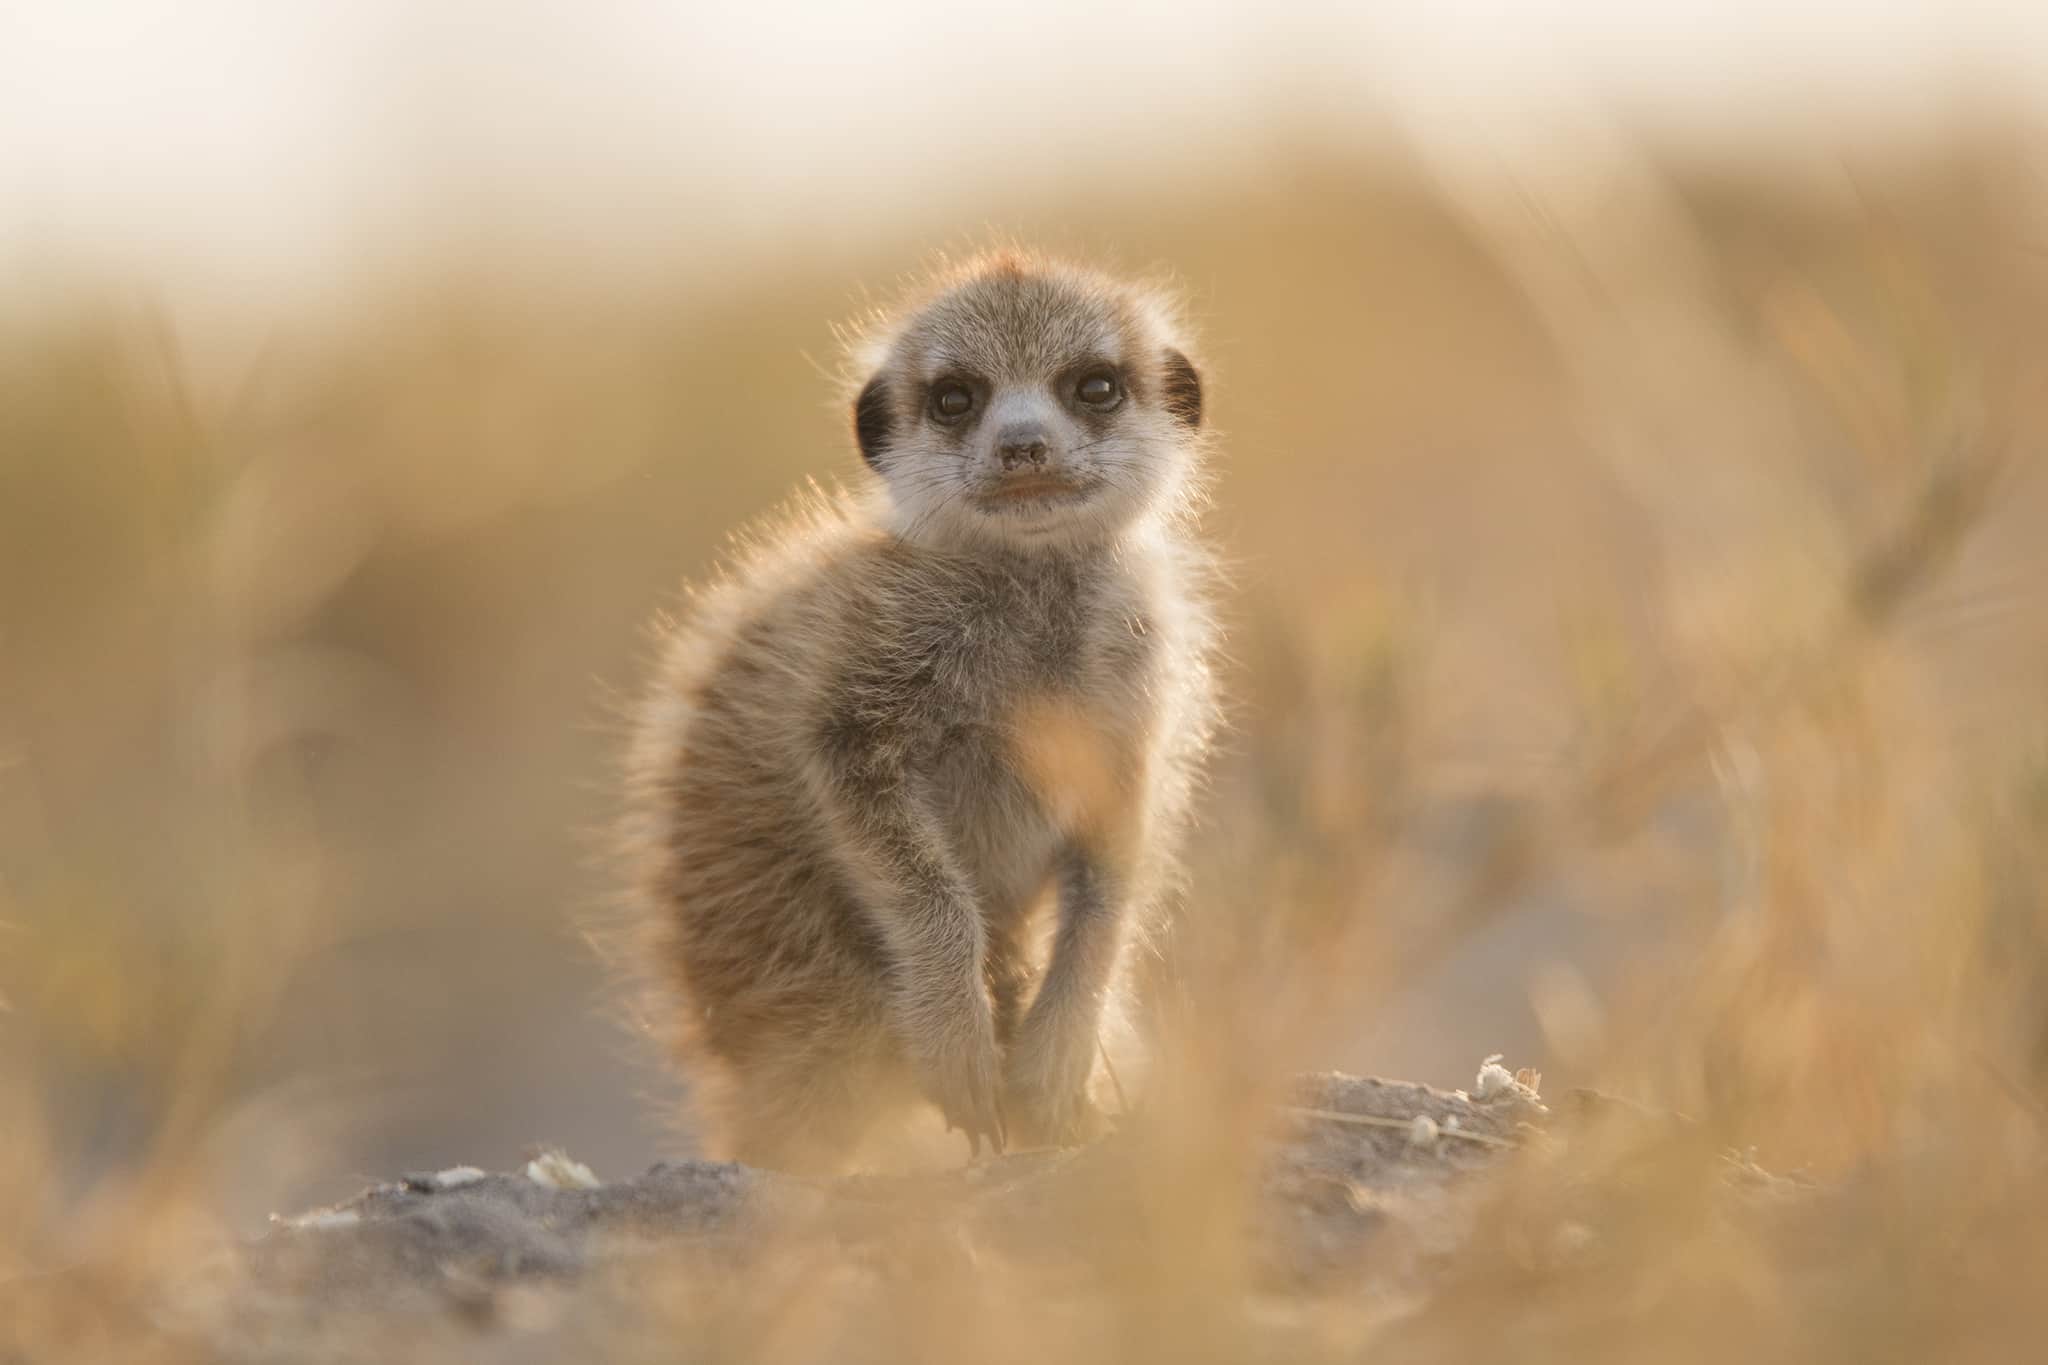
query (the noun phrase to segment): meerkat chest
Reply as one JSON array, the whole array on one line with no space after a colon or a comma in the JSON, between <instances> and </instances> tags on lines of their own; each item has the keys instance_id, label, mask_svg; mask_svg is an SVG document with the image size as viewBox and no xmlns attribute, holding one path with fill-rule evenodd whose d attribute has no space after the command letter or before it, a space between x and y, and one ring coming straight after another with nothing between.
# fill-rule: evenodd
<instances>
[{"instance_id":1,"label":"meerkat chest","mask_svg":"<svg viewBox=\"0 0 2048 1365\"><path fill-rule=\"evenodd\" d=\"M963 618L961 675L971 680L971 722L958 728L938 760L949 769L956 830L989 884L1025 886L1041 876L1058 848L1076 841L1108 851L1126 846L1133 837L1144 803L1159 652L1154 615L1133 584L1113 579L1090 583L1083 591L1003 604L983 616Z\"/></svg>"}]
</instances>

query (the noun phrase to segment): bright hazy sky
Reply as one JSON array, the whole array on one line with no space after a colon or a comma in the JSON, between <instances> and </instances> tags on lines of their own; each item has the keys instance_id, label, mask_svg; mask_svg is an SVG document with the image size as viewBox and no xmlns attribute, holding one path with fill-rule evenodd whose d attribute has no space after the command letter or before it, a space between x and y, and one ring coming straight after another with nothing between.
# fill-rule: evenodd
<instances>
[{"instance_id":1,"label":"bright hazy sky","mask_svg":"<svg viewBox=\"0 0 2048 1365\"><path fill-rule=\"evenodd\" d=\"M1119 6L1036 0L980 9L951 0L824 4L745 0L719 5L610 0L0 0L0 263L24 247L290 272L340 262L451 199L631 249L631 224L690 220L706 232L750 232L775 213L831 212L859 222L908 197L1081 168L1150 167L1227 152L1244 127L1291 112L1338 124L1376 120L1418 140L1516 155L1557 143L1561 115L1647 123L1758 145L1855 131L1909 137L1951 111L1991 99L2041 110L2048 93L2048 0L2006 3L1618 0L1509 4L1415 0L1382 5L1274 0L1154 0Z\"/></svg>"}]
</instances>

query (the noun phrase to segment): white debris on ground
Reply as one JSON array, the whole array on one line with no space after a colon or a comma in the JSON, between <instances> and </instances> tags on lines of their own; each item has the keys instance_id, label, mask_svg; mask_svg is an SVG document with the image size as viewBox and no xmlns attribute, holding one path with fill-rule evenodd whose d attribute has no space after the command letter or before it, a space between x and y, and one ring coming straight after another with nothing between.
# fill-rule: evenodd
<instances>
[{"instance_id":1,"label":"white debris on ground","mask_svg":"<svg viewBox=\"0 0 2048 1365\"><path fill-rule=\"evenodd\" d=\"M271 1222L293 1229L329 1229L355 1226L362 1221L359 1211L349 1208L325 1207L287 1218L277 1214L271 1214Z\"/></svg>"},{"instance_id":2,"label":"white debris on ground","mask_svg":"<svg viewBox=\"0 0 2048 1365\"><path fill-rule=\"evenodd\" d=\"M1527 1069L1511 1073L1502 1063L1502 1054L1492 1054L1482 1062L1471 1098L1481 1103L1511 1096L1540 1110L1547 1110L1539 1098L1540 1073Z\"/></svg>"},{"instance_id":3,"label":"white debris on ground","mask_svg":"<svg viewBox=\"0 0 2048 1365\"><path fill-rule=\"evenodd\" d=\"M1439 1139L1440 1131L1438 1123L1428 1114L1417 1114L1411 1122L1407 1140L1412 1147L1433 1148Z\"/></svg>"},{"instance_id":4,"label":"white debris on ground","mask_svg":"<svg viewBox=\"0 0 2048 1365\"><path fill-rule=\"evenodd\" d=\"M525 1168L525 1174L532 1183L556 1190L597 1189L601 1184L590 1167L571 1158L562 1151L549 1148L528 1162Z\"/></svg>"},{"instance_id":5,"label":"white debris on ground","mask_svg":"<svg viewBox=\"0 0 2048 1365\"><path fill-rule=\"evenodd\" d=\"M459 1165L434 1173L433 1180L436 1188L443 1189L454 1188L487 1178L487 1172L477 1167L469 1165Z\"/></svg>"}]
</instances>

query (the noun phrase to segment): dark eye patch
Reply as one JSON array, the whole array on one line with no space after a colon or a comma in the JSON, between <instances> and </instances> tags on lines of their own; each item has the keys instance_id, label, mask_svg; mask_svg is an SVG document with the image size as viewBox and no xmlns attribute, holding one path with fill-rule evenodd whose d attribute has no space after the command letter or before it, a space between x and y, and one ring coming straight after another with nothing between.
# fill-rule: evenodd
<instances>
[{"instance_id":1,"label":"dark eye patch","mask_svg":"<svg viewBox=\"0 0 2048 1365\"><path fill-rule=\"evenodd\" d=\"M1115 410L1127 394L1126 380L1115 365L1097 354L1085 354L1083 358L1065 367L1052 382L1052 391L1062 402L1072 405L1083 417L1099 417Z\"/></svg>"},{"instance_id":2,"label":"dark eye patch","mask_svg":"<svg viewBox=\"0 0 2048 1365\"><path fill-rule=\"evenodd\" d=\"M1091 407L1102 408L1114 402L1120 396L1121 390L1113 374L1106 371L1097 370L1085 374L1074 386L1074 395L1078 401Z\"/></svg>"},{"instance_id":3,"label":"dark eye patch","mask_svg":"<svg viewBox=\"0 0 2048 1365\"><path fill-rule=\"evenodd\" d=\"M975 405L973 390L964 383L948 380L934 385L931 393L930 404L932 412L942 420L958 420L972 411Z\"/></svg>"}]
</instances>

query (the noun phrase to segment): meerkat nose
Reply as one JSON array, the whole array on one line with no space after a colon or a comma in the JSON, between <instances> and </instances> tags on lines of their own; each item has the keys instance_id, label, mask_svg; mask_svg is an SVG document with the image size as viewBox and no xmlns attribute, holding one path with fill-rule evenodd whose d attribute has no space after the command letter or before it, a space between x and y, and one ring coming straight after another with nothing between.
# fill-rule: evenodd
<instances>
[{"instance_id":1,"label":"meerkat nose","mask_svg":"<svg viewBox=\"0 0 2048 1365\"><path fill-rule=\"evenodd\" d=\"M1047 435L1043 427L1035 423L1022 423L1005 427L998 434L996 442L998 455L1003 469L1007 471L1044 465L1048 452Z\"/></svg>"}]
</instances>

